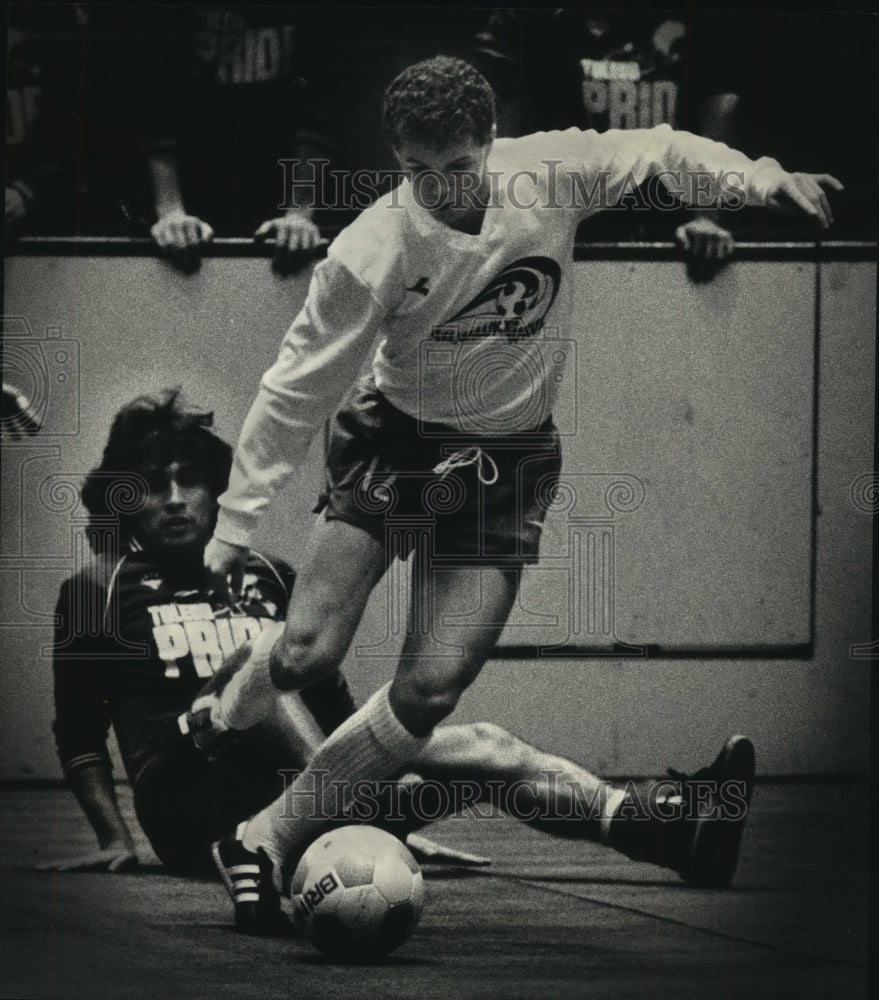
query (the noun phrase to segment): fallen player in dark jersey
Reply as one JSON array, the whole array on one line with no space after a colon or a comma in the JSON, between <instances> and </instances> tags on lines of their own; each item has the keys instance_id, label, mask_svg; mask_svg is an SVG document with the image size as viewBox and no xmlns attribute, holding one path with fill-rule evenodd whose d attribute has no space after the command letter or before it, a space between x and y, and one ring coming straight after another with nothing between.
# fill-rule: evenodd
<instances>
[{"instance_id":1,"label":"fallen player in dark jersey","mask_svg":"<svg viewBox=\"0 0 879 1000\"><path fill-rule=\"evenodd\" d=\"M95 557L91 565L61 586L54 651L57 748L66 776L97 836L98 851L42 866L56 870L124 870L138 864L133 840L118 807L105 740L112 724L132 788L136 815L158 858L173 872L193 874L210 868L211 844L228 869L230 849L261 870L257 903L236 901L236 925L246 933L277 930L279 907L268 858L245 850L231 831L278 796L291 773L302 769L325 737L357 709L340 671L298 692L281 692L264 720L251 730L221 734L208 753L184 732L199 712L190 710L222 687L248 654L239 648L271 622L283 619L296 574L284 563L254 552L247 563L238 595L212 590L201 561L231 464L231 448L211 432L212 415L185 410L175 390L157 399L142 396L117 413L100 466L87 477L81 497L91 516L89 536ZM665 865L695 884L725 884L733 875L753 780L753 747L741 736L730 740L713 766L686 780L681 776L655 784L641 796L632 788L616 788L572 762L540 751L490 723L438 727L416 762L417 773L398 777L336 820L369 819L407 838L423 859L438 848L426 840L412 840L412 830L452 809L486 803L556 835L603 841L632 857ZM708 808L697 816L679 808L683 800L699 806L698 790L710 787ZM397 819L374 815L376 804L395 808Z\"/></svg>"}]
</instances>

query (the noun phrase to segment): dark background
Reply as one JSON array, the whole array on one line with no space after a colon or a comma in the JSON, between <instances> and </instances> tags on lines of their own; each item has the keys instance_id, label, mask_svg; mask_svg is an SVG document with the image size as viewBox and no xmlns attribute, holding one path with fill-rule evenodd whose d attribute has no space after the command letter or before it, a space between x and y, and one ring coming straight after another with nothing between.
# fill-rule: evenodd
<instances>
[{"instance_id":1,"label":"dark background","mask_svg":"<svg viewBox=\"0 0 879 1000\"><path fill-rule=\"evenodd\" d=\"M26 223L11 235L145 235L153 219L143 142L175 127L174 117L185 104L191 84L186 46L194 5L13 3L8 8L7 184L17 171L27 171L41 194ZM706 64L725 67L741 102L736 143L752 156L772 154L788 169L833 172L847 187L834 201L834 239L875 239L877 158L877 20L875 15L760 12L709 14L670 9L666 13L687 24L691 39L685 72L695 77ZM406 64L442 51L472 58L497 83L496 74L478 39L492 13L489 7L259 6L271 16L298 18L303 88L292 103L266 99L261 127L279 137L278 155L286 154L281 139L292 117L320 116L334 144L333 166L382 170L394 165L380 130L379 109L383 88ZM514 37L513 89L502 94L501 133L557 126L565 95L554 77L554 54L539 50L546 43L539 29L552 12L548 9L515 8L518 36ZM728 223L744 238L778 237L780 223L739 213ZM670 228L649 231L615 220L616 238L670 238ZM318 221L329 230L349 222L350 212L336 212ZM232 156L236 135L214 136ZM551 98L526 114L536 92ZM257 5L224 5L226 11L254 11ZM571 8L570 15L600 13L599 9Z\"/></svg>"}]
</instances>

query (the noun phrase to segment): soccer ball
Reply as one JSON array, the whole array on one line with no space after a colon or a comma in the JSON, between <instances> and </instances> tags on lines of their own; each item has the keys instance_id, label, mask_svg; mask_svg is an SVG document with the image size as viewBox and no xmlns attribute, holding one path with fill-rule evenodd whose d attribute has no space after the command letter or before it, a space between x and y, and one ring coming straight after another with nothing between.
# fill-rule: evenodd
<instances>
[{"instance_id":1,"label":"soccer ball","mask_svg":"<svg viewBox=\"0 0 879 1000\"><path fill-rule=\"evenodd\" d=\"M424 895L423 877L417 862L404 844L389 833L368 825L350 825L333 830L316 839L304 853L295 871L291 886L294 922L310 942L321 951L338 960L360 962L381 958L398 948L409 938L421 915Z\"/></svg>"}]
</instances>

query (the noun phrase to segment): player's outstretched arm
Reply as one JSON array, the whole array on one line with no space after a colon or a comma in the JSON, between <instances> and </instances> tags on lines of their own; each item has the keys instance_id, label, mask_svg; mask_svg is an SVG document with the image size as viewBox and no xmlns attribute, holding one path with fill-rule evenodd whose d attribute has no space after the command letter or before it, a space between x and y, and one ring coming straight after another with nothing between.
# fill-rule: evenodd
<instances>
[{"instance_id":1,"label":"player's outstretched arm","mask_svg":"<svg viewBox=\"0 0 879 1000\"><path fill-rule=\"evenodd\" d=\"M827 191L840 191L844 189L840 181L828 174L790 173L781 175L770 184L766 192L766 204L771 210L794 216L806 217L826 229L834 222Z\"/></svg>"},{"instance_id":2,"label":"player's outstretched arm","mask_svg":"<svg viewBox=\"0 0 879 1000\"><path fill-rule=\"evenodd\" d=\"M249 547L260 516L305 460L312 437L322 427L333 408L353 384L386 313L383 303L345 267L331 256L315 267L305 304L284 337L276 363L263 375L260 387L239 434L227 491L219 497L220 509L213 538L243 548ZM219 559L211 572L222 572L221 558L232 558L228 550L209 548L211 557Z\"/></svg>"},{"instance_id":3,"label":"player's outstretched arm","mask_svg":"<svg viewBox=\"0 0 879 1000\"><path fill-rule=\"evenodd\" d=\"M730 146L683 131L675 131L665 124L652 129L623 131L613 130L603 133L568 131L561 136L573 152L579 146L582 151L580 166L586 180L602 196L587 206L593 211L614 207L635 185L639 185L651 176L656 176L670 193L688 205L699 209L729 207L762 206L815 222L825 229L833 222L827 191L842 191L842 184L829 174L788 173L770 156L754 160Z\"/></svg>"},{"instance_id":4,"label":"player's outstretched arm","mask_svg":"<svg viewBox=\"0 0 879 1000\"><path fill-rule=\"evenodd\" d=\"M62 871L100 870L121 871L138 864L133 841L119 807L106 745L111 721L107 697L107 663L94 657L96 637L84 627L78 610L91 602L103 608L103 588L92 569L79 574L62 584L56 606L56 623L53 648L53 681L55 708L53 728L58 756L68 783L95 834L97 847L83 854L42 865L44 869Z\"/></svg>"},{"instance_id":5,"label":"player's outstretched arm","mask_svg":"<svg viewBox=\"0 0 879 1000\"><path fill-rule=\"evenodd\" d=\"M132 837L121 813L115 791L110 767L104 763L96 763L71 770L68 775L68 780L84 813L96 835L98 847L93 850L38 865L37 870L64 872L99 871L122 872L130 870L139 864Z\"/></svg>"}]
</instances>

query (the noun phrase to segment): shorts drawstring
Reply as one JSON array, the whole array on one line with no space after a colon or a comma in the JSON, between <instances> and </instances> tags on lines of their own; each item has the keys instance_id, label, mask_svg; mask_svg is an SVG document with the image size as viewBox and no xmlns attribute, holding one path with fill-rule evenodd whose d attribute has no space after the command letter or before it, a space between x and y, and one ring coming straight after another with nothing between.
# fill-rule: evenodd
<instances>
[{"instance_id":1,"label":"shorts drawstring","mask_svg":"<svg viewBox=\"0 0 879 1000\"><path fill-rule=\"evenodd\" d=\"M368 489L371 483L373 475L377 467L379 460L379 455L377 452L373 457L367 471L362 480L362 487L365 491Z\"/></svg>"},{"instance_id":2,"label":"shorts drawstring","mask_svg":"<svg viewBox=\"0 0 879 1000\"><path fill-rule=\"evenodd\" d=\"M438 473L441 479L452 470L470 465L475 465L479 481L484 485L493 485L499 478L498 468L492 457L474 445L455 452L440 462L433 468L433 472ZM490 479L486 472L486 461L490 466Z\"/></svg>"}]
</instances>

